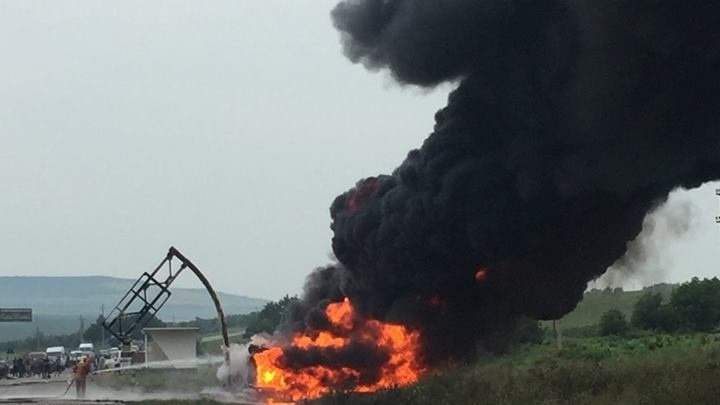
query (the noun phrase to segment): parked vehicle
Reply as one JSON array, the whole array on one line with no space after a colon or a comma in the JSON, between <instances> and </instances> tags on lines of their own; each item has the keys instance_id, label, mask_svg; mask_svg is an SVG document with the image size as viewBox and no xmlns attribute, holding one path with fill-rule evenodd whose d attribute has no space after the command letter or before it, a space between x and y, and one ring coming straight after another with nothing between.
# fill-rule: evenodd
<instances>
[{"instance_id":1,"label":"parked vehicle","mask_svg":"<svg viewBox=\"0 0 720 405\"><path fill-rule=\"evenodd\" d=\"M123 366L122 355L122 351L117 348L111 348L109 352L108 358L106 362L106 368L117 368Z\"/></svg>"},{"instance_id":2,"label":"parked vehicle","mask_svg":"<svg viewBox=\"0 0 720 405\"><path fill-rule=\"evenodd\" d=\"M47 357L51 360L58 369L65 369L68 364L68 357L65 348L62 346L57 346L55 347L48 347L46 350Z\"/></svg>"},{"instance_id":3,"label":"parked vehicle","mask_svg":"<svg viewBox=\"0 0 720 405\"><path fill-rule=\"evenodd\" d=\"M74 350L70 352L70 353L68 366L71 367L78 363L82 356L84 359L83 355L83 352L79 350Z\"/></svg>"},{"instance_id":4,"label":"parked vehicle","mask_svg":"<svg viewBox=\"0 0 720 405\"><path fill-rule=\"evenodd\" d=\"M80 343L78 350L88 353L94 353L94 344L92 343Z\"/></svg>"},{"instance_id":5,"label":"parked vehicle","mask_svg":"<svg viewBox=\"0 0 720 405\"><path fill-rule=\"evenodd\" d=\"M0 379L7 378L10 374L10 367L7 362L3 361L5 360L0 360Z\"/></svg>"},{"instance_id":6,"label":"parked vehicle","mask_svg":"<svg viewBox=\"0 0 720 405\"><path fill-rule=\"evenodd\" d=\"M31 375L43 375L43 362L47 356L45 352L29 352L28 356L30 360L30 371Z\"/></svg>"}]
</instances>

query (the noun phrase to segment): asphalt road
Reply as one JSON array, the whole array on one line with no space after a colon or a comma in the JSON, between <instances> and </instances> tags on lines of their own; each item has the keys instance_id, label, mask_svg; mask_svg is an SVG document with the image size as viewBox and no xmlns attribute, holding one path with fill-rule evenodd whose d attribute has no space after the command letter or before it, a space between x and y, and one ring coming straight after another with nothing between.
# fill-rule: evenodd
<instances>
[{"instance_id":1,"label":"asphalt road","mask_svg":"<svg viewBox=\"0 0 720 405\"><path fill-rule=\"evenodd\" d=\"M49 380L40 379L35 377L11 380L0 380L0 404L57 404L62 403L67 404L87 402L99 403L110 405L123 403L122 400L111 400L99 402L94 402L97 400L102 400L108 397L107 393L100 392L96 387L88 386L87 400L80 401L75 398L74 386L64 395L70 378L70 374L65 374L59 377L54 377Z\"/></svg>"},{"instance_id":2,"label":"asphalt road","mask_svg":"<svg viewBox=\"0 0 720 405\"><path fill-rule=\"evenodd\" d=\"M99 387L89 380L87 386L86 397L81 400L76 398L75 387L71 387L65 394L68 385L68 381L72 378L69 372L58 377L54 377L48 380L33 377L29 378L10 380L0 380L0 404L66 404L74 404L91 403L97 405L115 405L129 402L152 399L166 400L171 399L195 399L197 396L189 396L184 394L160 393L151 394L134 392L130 390L120 391Z\"/></svg>"}]
</instances>

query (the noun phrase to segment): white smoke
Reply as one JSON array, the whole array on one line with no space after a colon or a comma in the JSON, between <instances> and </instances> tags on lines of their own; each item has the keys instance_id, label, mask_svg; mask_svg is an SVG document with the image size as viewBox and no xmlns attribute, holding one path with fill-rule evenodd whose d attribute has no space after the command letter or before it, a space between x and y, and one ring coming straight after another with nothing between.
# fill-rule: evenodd
<instances>
[{"instance_id":1,"label":"white smoke","mask_svg":"<svg viewBox=\"0 0 720 405\"><path fill-rule=\"evenodd\" d=\"M217 379L224 384L228 384L236 386L247 386L249 367L249 355L248 348L249 344L231 344L229 348L222 348L225 352L229 353L229 363L224 362L217 371Z\"/></svg>"},{"instance_id":2,"label":"white smoke","mask_svg":"<svg viewBox=\"0 0 720 405\"><path fill-rule=\"evenodd\" d=\"M669 271L674 267L673 256L667 253L668 249L672 244L685 237L687 233L691 231L696 221L705 219L700 219L699 209L692 200L686 198L687 190L679 189L670 194L668 199L646 215L641 233L633 240L627 243L627 250L624 256L617 260L604 275L590 283L590 287L595 288L618 287L631 285L636 288L653 284L664 281Z\"/></svg>"},{"instance_id":3,"label":"white smoke","mask_svg":"<svg viewBox=\"0 0 720 405\"><path fill-rule=\"evenodd\" d=\"M219 381L223 383L240 389L248 386L250 370L250 357L248 349L250 345L267 346L271 339L270 335L264 334L259 334L251 337L250 341L246 344L231 344L229 348L222 349L229 354L229 364L224 362L219 368L216 375Z\"/></svg>"}]
</instances>

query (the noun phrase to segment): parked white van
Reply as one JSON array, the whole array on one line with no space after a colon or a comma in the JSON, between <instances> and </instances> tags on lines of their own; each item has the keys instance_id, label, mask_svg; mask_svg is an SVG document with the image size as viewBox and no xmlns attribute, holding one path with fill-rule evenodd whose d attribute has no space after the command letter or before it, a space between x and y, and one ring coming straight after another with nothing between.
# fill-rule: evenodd
<instances>
[{"instance_id":1,"label":"parked white van","mask_svg":"<svg viewBox=\"0 0 720 405\"><path fill-rule=\"evenodd\" d=\"M93 343L80 343L79 347L77 348L81 351L87 353L94 353L94 347Z\"/></svg>"},{"instance_id":2,"label":"parked white van","mask_svg":"<svg viewBox=\"0 0 720 405\"><path fill-rule=\"evenodd\" d=\"M63 346L57 346L53 347L48 347L46 350L46 354L49 360L57 364L63 368L67 367L68 360L68 356L66 350Z\"/></svg>"}]
</instances>

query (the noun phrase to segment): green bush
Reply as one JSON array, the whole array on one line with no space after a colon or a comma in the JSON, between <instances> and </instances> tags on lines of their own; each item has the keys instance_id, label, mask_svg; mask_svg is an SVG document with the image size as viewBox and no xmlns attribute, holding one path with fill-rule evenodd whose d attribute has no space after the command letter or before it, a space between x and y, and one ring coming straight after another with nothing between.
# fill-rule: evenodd
<instances>
[{"instance_id":1,"label":"green bush","mask_svg":"<svg viewBox=\"0 0 720 405\"><path fill-rule=\"evenodd\" d=\"M515 331L513 338L516 342L521 344L530 343L540 343L544 340L545 332L538 321L534 319L523 317L516 322Z\"/></svg>"},{"instance_id":2,"label":"green bush","mask_svg":"<svg viewBox=\"0 0 720 405\"><path fill-rule=\"evenodd\" d=\"M665 305L660 308L658 320L657 329L662 331L669 332L675 332L681 327L682 321L678 312L673 306L669 305Z\"/></svg>"},{"instance_id":3,"label":"green bush","mask_svg":"<svg viewBox=\"0 0 720 405\"><path fill-rule=\"evenodd\" d=\"M720 322L720 280L717 278L700 280L694 277L690 282L683 284L673 291L670 302L682 327L689 330L700 331L709 331L717 327Z\"/></svg>"},{"instance_id":4,"label":"green bush","mask_svg":"<svg viewBox=\"0 0 720 405\"><path fill-rule=\"evenodd\" d=\"M631 322L633 326L643 329L651 329L649 330L659 329L661 315L662 299L662 295L658 293L647 292L636 302L633 308L633 312L631 318Z\"/></svg>"},{"instance_id":5,"label":"green bush","mask_svg":"<svg viewBox=\"0 0 720 405\"><path fill-rule=\"evenodd\" d=\"M616 309L611 309L604 313L601 318L599 325L600 336L621 335L625 335L629 329L629 326L625 316L622 312Z\"/></svg>"},{"instance_id":6,"label":"green bush","mask_svg":"<svg viewBox=\"0 0 720 405\"><path fill-rule=\"evenodd\" d=\"M266 304L261 311L259 311L256 317L250 321L244 334L244 338L248 338L256 334L264 332L267 333L271 333L275 331L290 307L298 301L298 297L291 297L287 295L277 302L273 301Z\"/></svg>"},{"instance_id":7,"label":"green bush","mask_svg":"<svg viewBox=\"0 0 720 405\"><path fill-rule=\"evenodd\" d=\"M586 338L595 337L599 336L598 324L580 327L576 327L563 330L562 333L564 337L579 338Z\"/></svg>"}]
</instances>

